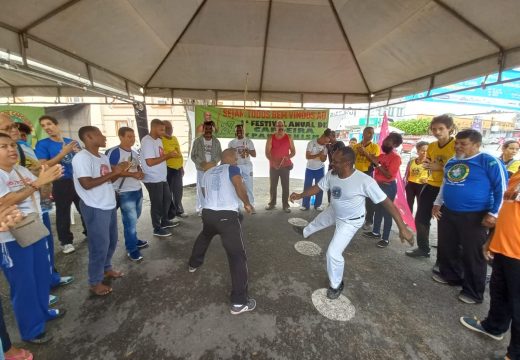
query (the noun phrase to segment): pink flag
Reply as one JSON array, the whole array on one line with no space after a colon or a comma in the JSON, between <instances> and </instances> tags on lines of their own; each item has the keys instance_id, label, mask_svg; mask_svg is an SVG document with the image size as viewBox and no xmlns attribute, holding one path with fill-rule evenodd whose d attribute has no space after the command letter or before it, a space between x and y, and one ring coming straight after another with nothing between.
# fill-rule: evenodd
<instances>
[{"instance_id":1,"label":"pink flag","mask_svg":"<svg viewBox=\"0 0 520 360\"><path fill-rule=\"evenodd\" d=\"M398 209L404 222L414 231L416 231L415 223L413 215L411 211L408 206L404 184L402 177L401 172L399 171L396 178L397 186L397 193L395 198L394 203ZM389 134L388 120L386 112L385 112L383 117L383 121L381 125L378 144L382 146L383 141Z\"/></svg>"}]
</instances>

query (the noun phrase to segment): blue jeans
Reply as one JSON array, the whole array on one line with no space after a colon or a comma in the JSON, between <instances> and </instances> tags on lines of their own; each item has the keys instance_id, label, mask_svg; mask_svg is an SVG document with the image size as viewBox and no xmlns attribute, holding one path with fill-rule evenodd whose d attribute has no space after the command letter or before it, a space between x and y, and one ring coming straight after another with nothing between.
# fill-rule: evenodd
<instances>
[{"instance_id":1,"label":"blue jeans","mask_svg":"<svg viewBox=\"0 0 520 360\"><path fill-rule=\"evenodd\" d=\"M384 220L382 239L388 241L392 225L392 218L391 214L387 211L381 203L375 205L375 211L373 227L372 233L376 234L380 234L380 229L382 220ZM388 183L378 183L381 189L387 196L391 201L394 201L397 191L396 180Z\"/></svg>"},{"instance_id":2,"label":"blue jeans","mask_svg":"<svg viewBox=\"0 0 520 360\"><path fill-rule=\"evenodd\" d=\"M310 188L313 184L317 184L324 176L324 167L316 170L306 169L305 174L304 186L304 190ZM322 201L323 195L323 191L319 190L321 191L315 196L315 200L314 207L316 208L322 205ZM302 203L305 208L309 209L310 205L310 197L304 197Z\"/></svg>"},{"instance_id":3,"label":"blue jeans","mask_svg":"<svg viewBox=\"0 0 520 360\"><path fill-rule=\"evenodd\" d=\"M88 266L88 281L91 286L96 285L102 282L104 278L104 272L112 270L111 260L117 245L118 236L117 221L117 213L115 208L110 210L104 210L91 207L80 201L80 206L84 221L87 228L88 236L89 261Z\"/></svg>"},{"instance_id":4,"label":"blue jeans","mask_svg":"<svg viewBox=\"0 0 520 360\"><path fill-rule=\"evenodd\" d=\"M137 245L138 239L136 227L137 221L141 215L143 194L141 189L136 191L121 192L119 195L120 203L120 207L122 215L122 220L124 228L124 232L125 246L128 253L130 253L138 249Z\"/></svg>"}]
</instances>

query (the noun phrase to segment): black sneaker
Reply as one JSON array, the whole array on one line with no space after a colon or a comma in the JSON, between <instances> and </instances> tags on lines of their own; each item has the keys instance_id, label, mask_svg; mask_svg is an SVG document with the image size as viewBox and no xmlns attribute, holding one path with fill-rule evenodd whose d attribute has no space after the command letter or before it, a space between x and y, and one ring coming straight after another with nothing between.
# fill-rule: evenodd
<instances>
[{"instance_id":1,"label":"black sneaker","mask_svg":"<svg viewBox=\"0 0 520 360\"><path fill-rule=\"evenodd\" d=\"M471 297L465 294L461 291L458 296L458 299L462 302L468 304L479 304L483 301L478 301Z\"/></svg>"},{"instance_id":2,"label":"black sneaker","mask_svg":"<svg viewBox=\"0 0 520 360\"><path fill-rule=\"evenodd\" d=\"M242 305L232 304L230 308L230 312L232 315L236 315L254 310L256 307L256 302L253 298L249 298L247 302L247 304Z\"/></svg>"},{"instance_id":3,"label":"black sneaker","mask_svg":"<svg viewBox=\"0 0 520 360\"><path fill-rule=\"evenodd\" d=\"M148 241L140 240L137 241L137 246L139 249L143 248L147 248L149 245Z\"/></svg>"},{"instance_id":4,"label":"black sneaker","mask_svg":"<svg viewBox=\"0 0 520 360\"><path fill-rule=\"evenodd\" d=\"M429 252L425 252L422 250L418 248L412 250L408 250L404 253L408 256L414 258L422 258L420 257L428 258L430 257L430 253Z\"/></svg>"},{"instance_id":5,"label":"black sneaker","mask_svg":"<svg viewBox=\"0 0 520 360\"><path fill-rule=\"evenodd\" d=\"M439 274L441 273L434 273L432 276L432 280L433 280L438 283L443 284L448 284L450 283Z\"/></svg>"},{"instance_id":6,"label":"black sneaker","mask_svg":"<svg viewBox=\"0 0 520 360\"><path fill-rule=\"evenodd\" d=\"M328 288L327 293L327 298L331 299L332 300L337 299L340 295L344 288L344 282L342 281L337 289L335 289L331 287Z\"/></svg>"},{"instance_id":7,"label":"black sneaker","mask_svg":"<svg viewBox=\"0 0 520 360\"><path fill-rule=\"evenodd\" d=\"M193 273L197 271L198 267L196 267L188 266L188 271L191 273Z\"/></svg>"},{"instance_id":8,"label":"black sneaker","mask_svg":"<svg viewBox=\"0 0 520 360\"><path fill-rule=\"evenodd\" d=\"M490 337L495 340L502 340L504 336L504 334L500 334L496 335L490 333L485 330L480 321L479 322L476 318L468 317L460 317L460 321L462 325L469 329L486 335Z\"/></svg>"},{"instance_id":9,"label":"black sneaker","mask_svg":"<svg viewBox=\"0 0 520 360\"><path fill-rule=\"evenodd\" d=\"M165 221L161 224L162 228L171 228L179 226L180 222L178 221L176 222L172 220L169 220Z\"/></svg>"},{"instance_id":10,"label":"black sneaker","mask_svg":"<svg viewBox=\"0 0 520 360\"><path fill-rule=\"evenodd\" d=\"M368 232L364 232L363 235L364 236L368 238L376 239L380 239L381 237L381 235L380 234L376 234L371 231L366 231Z\"/></svg>"},{"instance_id":11,"label":"black sneaker","mask_svg":"<svg viewBox=\"0 0 520 360\"><path fill-rule=\"evenodd\" d=\"M129 253L127 253L128 258L133 261L136 262L143 260L143 257L138 249Z\"/></svg>"},{"instance_id":12,"label":"black sneaker","mask_svg":"<svg viewBox=\"0 0 520 360\"><path fill-rule=\"evenodd\" d=\"M27 340L23 340L29 343L36 344L44 344L52 340L52 336L47 334L47 333L44 332L32 339Z\"/></svg>"},{"instance_id":13,"label":"black sneaker","mask_svg":"<svg viewBox=\"0 0 520 360\"><path fill-rule=\"evenodd\" d=\"M376 246L380 248L386 248L389 244L389 240L379 240L381 241L377 242Z\"/></svg>"},{"instance_id":14,"label":"black sneaker","mask_svg":"<svg viewBox=\"0 0 520 360\"><path fill-rule=\"evenodd\" d=\"M303 229L305 228L293 225L293 230L300 235L303 236Z\"/></svg>"},{"instance_id":15,"label":"black sneaker","mask_svg":"<svg viewBox=\"0 0 520 360\"><path fill-rule=\"evenodd\" d=\"M154 236L163 237L167 237L172 235L172 233L168 231L163 228L157 228L159 229L154 229L153 234Z\"/></svg>"}]
</instances>

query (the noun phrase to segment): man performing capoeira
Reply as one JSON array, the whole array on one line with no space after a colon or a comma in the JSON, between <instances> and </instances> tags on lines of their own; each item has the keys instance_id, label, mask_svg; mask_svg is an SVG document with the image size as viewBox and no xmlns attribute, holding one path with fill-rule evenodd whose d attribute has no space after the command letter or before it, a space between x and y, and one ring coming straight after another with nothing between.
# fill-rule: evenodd
<instances>
[{"instance_id":1,"label":"man performing capoeira","mask_svg":"<svg viewBox=\"0 0 520 360\"><path fill-rule=\"evenodd\" d=\"M354 168L355 154L351 148L345 147L335 151L332 160L332 168L318 184L301 193L291 193L290 201L298 200L305 196L311 196L316 194L320 191L326 192L331 190L331 205L321 213L307 226L303 230L303 236L306 238L312 234L335 224L336 229L327 251L327 270L330 284L326 294L329 299L337 299L344 288L343 280L344 264L343 252L357 231L364 224L365 208L365 199L369 198L376 204L382 203L395 221L399 229L399 236L402 242L407 241L413 246L413 234L407 228L400 215L399 211L392 202L378 186L375 180Z\"/></svg>"}]
</instances>

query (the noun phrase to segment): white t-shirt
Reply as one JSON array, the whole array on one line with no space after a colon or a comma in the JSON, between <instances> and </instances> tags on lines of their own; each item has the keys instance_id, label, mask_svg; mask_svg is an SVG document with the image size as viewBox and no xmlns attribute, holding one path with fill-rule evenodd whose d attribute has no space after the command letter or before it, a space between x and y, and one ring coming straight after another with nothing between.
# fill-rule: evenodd
<instances>
[{"instance_id":1,"label":"white t-shirt","mask_svg":"<svg viewBox=\"0 0 520 360\"><path fill-rule=\"evenodd\" d=\"M246 148L249 150L255 150L255 148L253 142L248 138L245 137L241 139L236 138L230 141L228 147L229 148L233 148L236 150L237 154L237 164L240 165L248 165L252 166L252 163L249 155L244 158L243 159L242 154Z\"/></svg>"},{"instance_id":2,"label":"white t-shirt","mask_svg":"<svg viewBox=\"0 0 520 360\"><path fill-rule=\"evenodd\" d=\"M25 187L25 183L20 178L14 169L18 171L26 182L32 182L37 178L27 169L18 165L15 165L12 171L8 173L0 168L0 198L8 194L8 193L15 192ZM39 192L34 192L34 195L36 203L36 208L30 195L21 202L17 204L19 210L25 214L28 214L38 212L41 214L40 201L40 196ZM10 232L0 232L0 243L15 241L15 239Z\"/></svg>"},{"instance_id":3,"label":"white t-shirt","mask_svg":"<svg viewBox=\"0 0 520 360\"><path fill-rule=\"evenodd\" d=\"M129 168L128 172L137 172L139 164L139 158L137 153L133 150L127 151L118 146L111 149L107 152L107 156L111 165L114 166L122 162L128 161L127 162L131 163L131 167ZM112 183L115 191L125 192L136 191L141 190L141 182L133 177L121 177Z\"/></svg>"},{"instance_id":4,"label":"white t-shirt","mask_svg":"<svg viewBox=\"0 0 520 360\"><path fill-rule=\"evenodd\" d=\"M73 180L75 189L78 195L87 206L103 210L110 210L116 208L116 203L115 192L110 181L104 183L100 185L87 190L81 186L78 179L84 177L98 178L111 172L111 167L108 159L106 155L102 154L98 157L90 153L88 150L84 149L75 155L72 161L73 173Z\"/></svg>"},{"instance_id":5,"label":"white t-shirt","mask_svg":"<svg viewBox=\"0 0 520 360\"><path fill-rule=\"evenodd\" d=\"M206 162L210 162L211 160L211 156L213 140L212 139L208 140L204 139L204 150L205 154Z\"/></svg>"},{"instance_id":6,"label":"white t-shirt","mask_svg":"<svg viewBox=\"0 0 520 360\"><path fill-rule=\"evenodd\" d=\"M317 139L313 139L315 140L312 140L308 143L306 151L311 153L311 155L315 155L321 152L325 155L327 155L327 150L326 145L320 145L317 141ZM320 169L324 167L324 162L323 162L318 158L314 158L316 159L311 159L307 160L307 165L306 167L311 170L316 170Z\"/></svg>"},{"instance_id":7,"label":"white t-shirt","mask_svg":"<svg viewBox=\"0 0 520 360\"><path fill-rule=\"evenodd\" d=\"M161 138L153 139L150 135L146 135L141 141L141 166L145 175L143 181L145 183L152 183L167 182L167 167L166 160L160 163L151 167L146 164L146 159L158 158L164 154L163 146Z\"/></svg>"},{"instance_id":8,"label":"white t-shirt","mask_svg":"<svg viewBox=\"0 0 520 360\"><path fill-rule=\"evenodd\" d=\"M325 192L331 190L331 205L335 211L336 218L343 220L354 219L365 215L365 198L370 198L375 205L385 200L387 196L380 188L374 179L356 169L353 174L344 179L340 179L337 175L333 175L331 170L319 181L318 186Z\"/></svg>"},{"instance_id":9,"label":"white t-shirt","mask_svg":"<svg viewBox=\"0 0 520 360\"><path fill-rule=\"evenodd\" d=\"M237 166L233 166L228 164L223 164L206 171L204 174L201 187L204 188L203 208L214 210L227 210L238 211L240 201L231 180L232 177L236 175L240 175L240 170Z\"/></svg>"}]
</instances>

